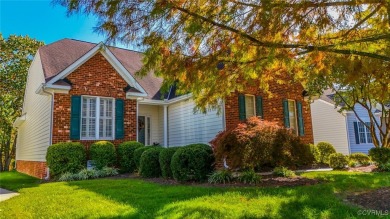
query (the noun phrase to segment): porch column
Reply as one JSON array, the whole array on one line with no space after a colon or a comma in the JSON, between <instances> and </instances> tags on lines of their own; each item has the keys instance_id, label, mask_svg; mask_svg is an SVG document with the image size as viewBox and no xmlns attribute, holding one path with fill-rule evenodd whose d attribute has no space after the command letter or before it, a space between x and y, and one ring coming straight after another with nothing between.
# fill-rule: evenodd
<instances>
[{"instance_id":1,"label":"porch column","mask_svg":"<svg viewBox=\"0 0 390 219\"><path fill-rule=\"evenodd\" d=\"M166 105L162 106L164 107L164 127L163 125L164 129L163 131L164 135L164 147L168 147L168 109L167 111L168 106Z\"/></svg>"}]
</instances>

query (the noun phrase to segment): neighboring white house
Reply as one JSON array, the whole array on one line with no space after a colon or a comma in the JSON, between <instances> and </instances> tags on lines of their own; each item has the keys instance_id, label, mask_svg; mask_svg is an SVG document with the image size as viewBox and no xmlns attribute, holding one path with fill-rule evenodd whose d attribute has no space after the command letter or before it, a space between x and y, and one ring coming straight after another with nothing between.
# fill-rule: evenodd
<instances>
[{"instance_id":1,"label":"neighboring white house","mask_svg":"<svg viewBox=\"0 0 390 219\"><path fill-rule=\"evenodd\" d=\"M314 141L315 145L319 142L329 142L335 147L336 151L346 155L357 152L368 153L368 150L374 146L369 130L360 122L353 111L340 111L340 107L335 107L334 95L330 90L326 90L322 96L311 104L311 110L313 129ZM355 105L355 109L361 119L366 123L370 123L368 112L361 105ZM380 111L374 108L373 111L376 116L377 121L380 121Z\"/></svg>"}]
</instances>

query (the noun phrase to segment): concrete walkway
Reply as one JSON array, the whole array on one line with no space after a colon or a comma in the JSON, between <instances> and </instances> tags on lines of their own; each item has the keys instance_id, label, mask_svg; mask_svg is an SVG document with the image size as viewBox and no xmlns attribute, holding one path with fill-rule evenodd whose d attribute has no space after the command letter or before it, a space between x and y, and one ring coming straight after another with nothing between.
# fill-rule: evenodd
<instances>
[{"instance_id":1,"label":"concrete walkway","mask_svg":"<svg viewBox=\"0 0 390 219\"><path fill-rule=\"evenodd\" d=\"M18 193L4 189L0 188L0 202L4 201L18 195L20 194Z\"/></svg>"}]
</instances>

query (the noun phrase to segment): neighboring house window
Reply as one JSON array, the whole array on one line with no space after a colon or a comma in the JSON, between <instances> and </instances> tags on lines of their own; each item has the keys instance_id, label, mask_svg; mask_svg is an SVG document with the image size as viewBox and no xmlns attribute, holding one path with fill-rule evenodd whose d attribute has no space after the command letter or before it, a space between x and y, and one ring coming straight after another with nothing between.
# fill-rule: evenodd
<instances>
[{"instance_id":1,"label":"neighboring house window","mask_svg":"<svg viewBox=\"0 0 390 219\"><path fill-rule=\"evenodd\" d=\"M81 123L81 139L85 140L104 139L108 140L113 139L114 133L114 99L110 98L92 97L86 96L82 96Z\"/></svg>"},{"instance_id":2,"label":"neighboring house window","mask_svg":"<svg viewBox=\"0 0 390 219\"><path fill-rule=\"evenodd\" d=\"M251 95L245 95L245 106L246 118L249 118L256 115L255 106L255 96Z\"/></svg>"},{"instance_id":3,"label":"neighboring house window","mask_svg":"<svg viewBox=\"0 0 390 219\"><path fill-rule=\"evenodd\" d=\"M359 140L359 143L372 143L372 138L370 132L370 130L361 122L357 122L357 132ZM370 122L366 122L364 123L368 126L370 126Z\"/></svg>"},{"instance_id":4,"label":"neighboring house window","mask_svg":"<svg viewBox=\"0 0 390 219\"><path fill-rule=\"evenodd\" d=\"M288 100L288 104L289 120L290 128L293 129L293 130L296 134L298 130L297 120L296 105L294 100Z\"/></svg>"}]
</instances>

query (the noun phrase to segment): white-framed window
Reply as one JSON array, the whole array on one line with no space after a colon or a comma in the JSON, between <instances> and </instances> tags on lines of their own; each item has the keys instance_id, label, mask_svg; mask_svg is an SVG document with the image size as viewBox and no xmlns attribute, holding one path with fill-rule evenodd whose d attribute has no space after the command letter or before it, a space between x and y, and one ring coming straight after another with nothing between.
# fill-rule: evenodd
<instances>
[{"instance_id":1,"label":"white-framed window","mask_svg":"<svg viewBox=\"0 0 390 219\"><path fill-rule=\"evenodd\" d=\"M114 106L115 102L113 98L100 97L88 96L82 96L81 122L81 140L110 140L114 139Z\"/></svg>"},{"instance_id":2,"label":"white-framed window","mask_svg":"<svg viewBox=\"0 0 390 219\"><path fill-rule=\"evenodd\" d=\"M298 133L298 129L297 114L296 104L295 100L288 100L288 105L289 117L289 121L290 127L296 134Z\"/></svg>"},{"instance_id":3,"label":"white-framed window","mask_svg":"<svg viewBox=\"0 0 390 219\"><path fill-rule=\"evenodd\" d=\"M372 140L371 134L369 128L365 126L362 122L358 121L357 123L358 131L359 142L362 143L373 143ZM364 123L368 126L370 126L370 122L366 122Z\"/></svg>"},{"instance_id":4,"label":"white-framed window","mask_svg":"<svg viewBox=\"0 0 390 219\"><path fill-rule=\"evenodd\" d=\"M251 95L245 95L245 108L246 118L249 118L253 116L256 116L256 111L255 100L255 96Z\"/></svg>"}]
</instances>

